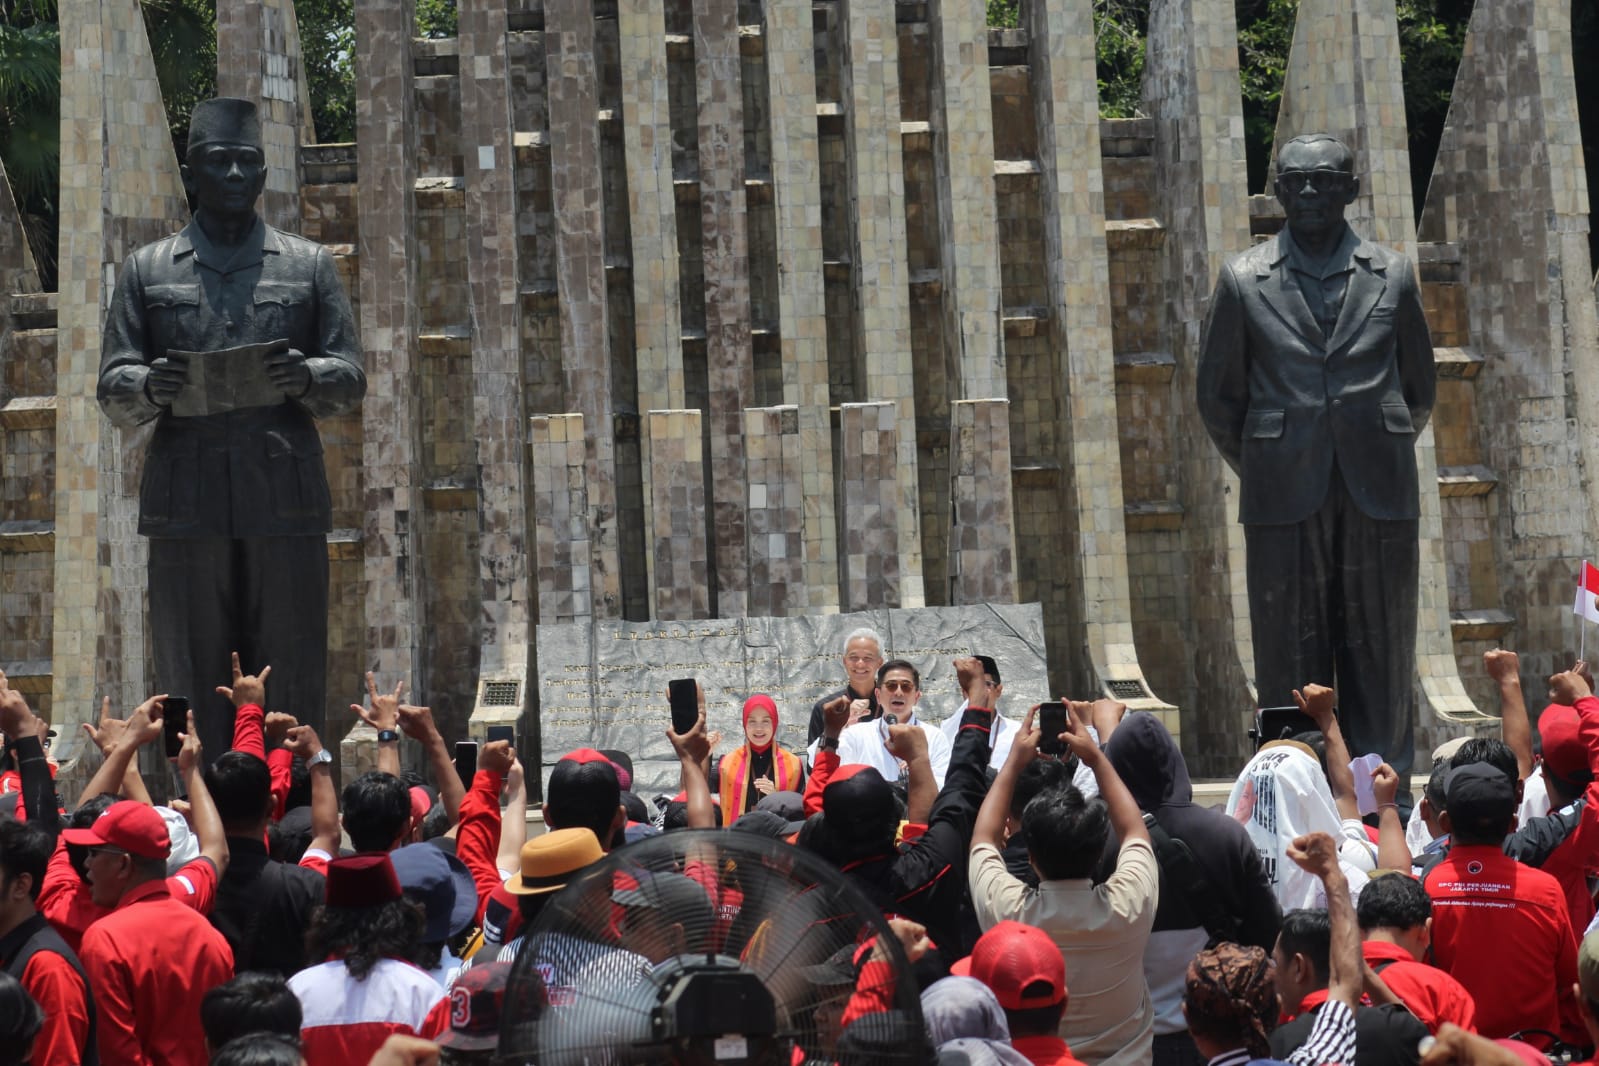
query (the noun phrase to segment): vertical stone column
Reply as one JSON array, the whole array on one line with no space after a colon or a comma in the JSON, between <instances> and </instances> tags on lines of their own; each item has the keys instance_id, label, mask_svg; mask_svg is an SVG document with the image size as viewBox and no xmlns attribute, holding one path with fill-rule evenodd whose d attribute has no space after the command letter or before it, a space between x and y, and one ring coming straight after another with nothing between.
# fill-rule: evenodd
<instances>
[{"instance_id":1,"label":"vertical stone column","mask_svg":"<svg viewBox=\"0 0 1599 1066\"><path fill-rule=\"evenodd\" d=\"M1154 128L1155 211L1165 224L1163 286L1164 332L1175 356L1174 404L1182 467L1183 536L1193 617L1191 654L1197 690L1208 697L1200 707L1184 709L1182 728L1186 756L1206 774L1231 773L1246 745L1247 709L1253 705L1253 652L1250 632L1242 531L1234 519L1239 482L1209 438L1198 416L1196 374L1203 322L1213 283L1227 257L1250 246L1247 172L1237 68L1237 34L1233 0L1154 0L1150 12L1142 102Z\"/></svg>"},{"instance_id":2,"label":"vertical stone column","mask_svg":"<svg viewBox=\"0 0 1599 1066\"><path fill-rule=\"evenodd\" d=\"M901 602L901 564L905 556L897 542L903 528L894 515L904 508L900 480L895 467L900 461L899 439L902 434L898 406L890 402L843 404L840 410L840 468L842 475L840 529L844 612L874 609Z\"/></svg>"},{"instance_id":3,"label":"vertical stone column","mask_svg":"<svg viewBox=\"0 0 1599 1066\"><path fill-rule=\"evenodd\" d=\"M260 207L264 220L275 227L296 233L300 232L299 177L299 146L317 142L293 0L219 0L216 13L217 37L217 95L251 99L258 105L268 176Z\"/></svg>"},{"instance_id":4,"label":"vertical stone column","mask_svg":"<svg viewBox=\"0 0 1599 1066\"><path fill-rule=\"evenodd\" d=\"M1484 361L1474 389L1483 460L1498 479L1496 508L1490 510L1500 590L1514 616L1527 682L1566 666L1577 648L1570 608L1574 578L1584 558L1595 559L1593 532L1599 525L1599 428L1588 414L1599 402L1599 352L1588 241L1591 217L1577 118L1569 6L1556 0L1511 0L1474 8L1421 224L1420 240L1453 242L1460 251L1472 346Z\"/></svg>"},{"instance_id":5,"label":"vertical stone column","mask_svg":"<svg viewBox=\"0 0 1599 1066\"><path fill-rule=\"evenodd\" d=\"M621 605L615 478L616 473L607 290L604 274L603 210L594 19L590 0L550 0L545 5L545 44L553 211L555 217L556 278L561 318L562 370L567 408L582 415L588 432L586 466L592 612L595 619L620 617Z\"/></svg>"},{"instance_id":6,"label":"vertical stone column","mask_svg":"<svg viewBox=\"0 0 1599 1066\"><path fill-rule=\"evenodd\" d=\"M993 110L987 48L987 12L982 0L934 0L929 6L929 25L937 74L933 90L934 158L940 221L940 256L946 343L956 347L951 365L959 368L958 396L973 399L1006 396L1007 390L1001 321L1001 285L994 177Z\"/></svg>"},{"instance_id":7,"label":"vertical stone column","mask_svg":"<svg viewBox=\"0 0 1599 1066\"><path fill-rule=\"evenodd\" d=\"M698 410L648 411L652 466L650 474L652 527L649 531L649 551L654 555L651 617L657 620L679 620L711 617L709 578L702 416Z\"/></svg>"},{"instance_id":8,"label":"vertical stone column","mask_svg":"<svg viewBox=\"0 0 1599 1066\"><path fill-rule=\"evenodd\" d=\"M1079 603L1086 653L1100 683L1135 682L1148 694L1134 647L1114 380L1113 346L1092 13L1090 0L1064 0L1058 3L1025 3L1032 59L1032 81L1043 198L1045 265L1052 305L1049 309L1052 346L1059 354L1069 408L1064 421L1070 456L1069 509L1074 526L1062 549L1082 566Z\"/></svg>"},{"instance_id":9,"label":"vertical stone column","mask_svg":"<svg viewBox=\"0 0 1599 1066\"><path fill-rule=\"evenodd\" d=\"M1298 10L1277 122L1272 170L1275 174L1275 152L1290 139L1301 134L1328 132L1346 143L1354 153L1362 187L1345 217L1360 235L1415 256L1415 227L1395 0L1302 0Z\"/></svg>"},{"instance_id":10,"label":"vertical stone column","mask_svg":"<svg viewBox=\"0 0 1599 1066\"><path fill-rule=\"evenodd\" d=\"M1276 134L1277 147L1301 133L1328 132L1344 141L1354 153L1361 192L1346 216L1357 233L1416 257L1416 235L1395 0L1303 0L1298 11ZM1416 453L1421 505L1416 661L1421 702L1436 716L1478 722L1482 717L1461 684L1454 656L1433 426L1429 424L1418 437Z\"/></svg>"},{"instance_id":11,"label":"vertical stone column","mask_svg":"<svg viewBox=\"0 0 1599 1066\"><path fill-rule=\"evenodd\" d=\"M99 695L109 695L117 706L130 707L147 694L144 595L148 546L137 534L137 488L147 429L124 432L110 428L96 402L103 318L120 265L135 248L176 231L189 219L140 7L134 0L62 0L58 9L61 48L60 217L53 628L51 696L54 720L65 725L58 757L67 759L77 746L76 721L94 712Z\"/></svg>"},{"instance_id":12,"label":"vertical stone column","mask_svg":"<svg viewBox=\"0 0 1599 1066\"><path fill-rule=\"evenodd\" d=\"M481 627L479 669L481 677L526 682L531 640L524 462L524 389L521 354L521 311L518 246L512 221L516 216L516 178L506 50L506 12L503 0L458 0L458 33L462 160L466 184L466 265L472 320L472 421L478 483L479 534L478 561ZM527 705L525 685L517 691L521 705Z\"/></svg>"},{"instance_id":13,"label":"vertical stone column","mask_svg":"<svg viewBox=\"0 0 1599 1066\"><path fill-rule=\"evenodd\" d=\"M748 613L749 575L745 505L744 409L753 403L754 391L750 320L748 241L746 213L743 100L737 0L700 0L692 5L698 109L698 157L703 248L713 552L715 563L718 617L741 617Z\"/></svg>"},{"instance_id":14,"label":"vertical stone column","mask_svg":"<svg viewBox=\"0 0 1599 1066\"><path fill-rule=\"evenodd\" d=\"M950 605L1016 602L1015 531L1011 477L1010 420L1009 400L988 399L956 401L951 404L950 454L952 527L949 540Z\"/></svg>"},{"instance_id":15,"label":"vertical stone column","mask_svg":"<svg viewBox=\"0 0 1599 1066\"><path fill-rule=\"evenodd\" d=\"M417 176L416 109L412 90L414 7L412 0L367 0L356 11L357 172L360 330L369 388L362 409L364 500L363 557L367 662L386 683L404 679L413 692L421 688L422 578L418 318L421 295L417 272L415 181Z\"/></svg>"},{"instance_id":16,"label":"vertical stone column","mask_svg":"<svg viewBox=\"0 0 1599 1066\"><path fill-rule=\"evenodd\" d=\"M909 316L909 293L897 36L893 7L861 0L839 0L845 46L841 69L841 93L845 108L845 143L853 211L852 282L854 286L854 341L867 399L895 404L898 496L891 516L897 527L894 550L899 554L893 577L868 582L870 587L894 594L895 599L859 604L874 607L915 607L924 606L914 401L915 391ZM842 524L847 532L854 523L847 515ZM854 575L845 580L855 586Z\"/></svg>"},{"instance_id":17,"label":"vertical stone column","mask_svg":"<svg viewBox=\"0 0 1599 1066\"><path fill-rule=\"evenodd\" d=\"M686 403L679 298L679 270L664 16L661 6L648 0L618 0L622 127L626 173L633 287L635 366L637 375L637 409L641 411L682 409ZM648 418L641 420L641 476L647 528L653 528ZM655 588L653 551L645 551L646 588Z\"/></svg>"},{"instance_id":18,"label":"vertical stone column","mask_svg":"<svg viewBox=\"0 0 1599 1066\"><path fill-rule=\"evenodd\" d=\"M530 420L530 474L539 624L588 623L594 619L591 593L592 563L587 447L585 442L584 419L581 414L535 415Z\"/></svg>"},{"instance_id":19,"label":"vertical stone column","mask_svg":"<svg viewBox=\"0 0 1599 1066\"><path fill-rule=\"evenodd\" d=\"M838 610L839 568L833 472L821 218L821 180L816 115L815 39L811 10L801 4L776 3L764 5L769 127L774 194L779 338L785 405L797 407L801 449L808 458L802 467L805 604L812 613Z\"/></svg>"},{"instance_id":20,"label":"vertical stone column","mask_svg":"<svg viewBox=\"0 0 1599 1066\"><path fill-rule=\"evenodd\" d=\"M750 615L756 617L774 617L805 613L809 611L805 550L804 472L816 459L805 447L798 406L782 406L746 410L744 419L748 484L750 583Z\"/></svg>"}]
</instances>

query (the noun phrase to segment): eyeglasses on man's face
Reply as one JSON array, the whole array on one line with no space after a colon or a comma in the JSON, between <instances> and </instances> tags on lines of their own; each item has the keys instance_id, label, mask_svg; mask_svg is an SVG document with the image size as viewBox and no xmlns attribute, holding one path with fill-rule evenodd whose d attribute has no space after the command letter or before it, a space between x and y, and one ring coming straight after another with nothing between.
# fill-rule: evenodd
<instances>
[{"instance_id":1,"label":"eyeglasses on man's face","mask_svg":"<svg viewBox=\"0 0 1599 1066\"><path fill-rule=\"evenodd\" d=\"M887 679L882 682L880 687L887 691L892 693L899 692L909 693L915 691L915 686L914 682L908 679Z\"/></svg>"}]
</instances>

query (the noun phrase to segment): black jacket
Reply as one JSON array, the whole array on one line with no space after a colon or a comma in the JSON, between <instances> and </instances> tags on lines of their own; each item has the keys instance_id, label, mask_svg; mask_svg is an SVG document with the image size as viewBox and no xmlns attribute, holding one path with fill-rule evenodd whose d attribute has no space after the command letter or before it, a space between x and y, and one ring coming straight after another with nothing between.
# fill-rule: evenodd
<instances>
[{"instance_id":1,"label":"black jacket","mask_svg":"<svg viewBox=\"0 0 1599 1066\"><path fill-rule=\"evenodd\" d=\"M1105 746L1105 753L1143 812L1151 814L1169 835L1187 844L1212 889L1220 896L1223 910L1240 918L1237 942L1272 949L1281 921L1280 908L1267 880L1258 853L1243 826L1220 810L1196 806L1192 801L1192 785L1180 749L1158 719L1147 713L1132 713L1116 729ZM1162 868L1159 900L1151 936L1165 931L1193 929L1203 924L1193 907L1190 886L1168 883L1168 872Z\"/></svg>"},{"instance_id":2,"label":"black jacket","mask_svg":"<svg viewBox=\"0 0 1599 1066\"><path fill-rule=\"evenodd\" d=\"M325 898L325 878L311 869L272 860L259 839L231 836L227 838L231 858L218 890L210 921L226 938L235 958L235 973L250 970L276 972L287 978L307 966L305 936L313 908Z\"/></svg>"},{"instance_id":3,"label":"black jacket","mask_svg":"<svg viewBox=\"0 0 1599 1066\"><path fill-rule=\"evenodd\" d=\"M967 953L976 935L966 903L968 896L967 865L976 814L985 792L992 712L967 710L953 745L944 785L931 811L926 832L913 843L895 852L887 847L881 855L845 865L844 874L884 911L920 922L950 961Z\"/></svg>"}]
</instances>

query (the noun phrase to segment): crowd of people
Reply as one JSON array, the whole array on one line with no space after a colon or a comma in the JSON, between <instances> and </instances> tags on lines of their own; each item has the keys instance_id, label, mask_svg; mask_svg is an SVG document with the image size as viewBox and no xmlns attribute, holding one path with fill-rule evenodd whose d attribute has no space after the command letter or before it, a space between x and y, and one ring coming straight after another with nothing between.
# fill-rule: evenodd
<instances>
[{"instance_id":1,"label":"crowd of people","mask_svg":"<svg viewBox=\"0 0 1599 1066\"><path fill-rule=\"evenodd\" d=\"M0 673L0 1063L249 1066L539 1061L502 1043L509 987L535 973L539 1010L571 1010L594 979L643 980L695 955L753 965L773 931L734 865L691 857L678 869L625 876L627 849L678 830L755 835L826 864L863 901L845 946L810 958L802 926L787 962L809 991L763 1053L786 1066L896 1062L1118 1066L1509 1064L1589 1061L1599 1037L1599 941L1593 891L1599 866L1599 702L1584 663L1549 678L1549 705L1531 722L1514 653L1494 650L1485 661L1501 692L1502 732L1442 745L1414 808L1399 774L1347 750L1330 689L1307 683L1294 697L1314 729L1262 741L1219 808L1198 805L1180 748L1158 718L1106 699L1014 712L1003 704L1002 664L983 654L955 660L961 699L928 721L917 664L887 657L878 634L858 629L843 644L844 687L815 702L803 752L781 745L781 708L761 693L745 701L740 742L719 756L703 712L687 731L667 730L682 773L677 795L637 795L629 753L581 748L558 759L543 790L542 833L527 836L528 781L510 742L486 742L467 781L429 711L368 680L368 703L351 709L379 731L377 768L336 787L330 757L314 729L266 706L269 665L250 675L234 656L232 749L204 752L191 713L173 767L182 798L153 806L137 754L164 737L163 696L84 728L104 758L69 812L55 793L48 729ZM575 922L559 902L592 887L603 870L602 917ZM427 772L402 770L400 737L420 745ZM892 1025L906 994L920 1004L915 1031ZM719 1040L713 1060L746 1061L743 1041ZM555 1061L641 1061L606 1054Z\"/></svg>"}]
</instances>

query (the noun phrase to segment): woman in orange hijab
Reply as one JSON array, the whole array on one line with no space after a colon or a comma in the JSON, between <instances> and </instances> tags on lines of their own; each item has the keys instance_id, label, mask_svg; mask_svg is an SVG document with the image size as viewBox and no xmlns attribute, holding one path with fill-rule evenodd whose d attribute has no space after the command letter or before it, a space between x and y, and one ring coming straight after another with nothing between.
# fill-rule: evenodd
<instances>
[{"instance_id":1,"label":"woman in orange hijab","mask_svg":"<svg viewBox=\"0 0 1599 1066\"><path fill-rule=\"evenodd\" d=\"M803 768L799 758L774 743L779 721L776 704L768 695L756 694L746 700L742 712L745 743L721 758L719 765L719 787L722 824L729 825L745 812L754 809L764 795L779 791L801 791L804 787Z\"/></svg>"}]
</instances>

